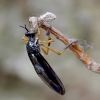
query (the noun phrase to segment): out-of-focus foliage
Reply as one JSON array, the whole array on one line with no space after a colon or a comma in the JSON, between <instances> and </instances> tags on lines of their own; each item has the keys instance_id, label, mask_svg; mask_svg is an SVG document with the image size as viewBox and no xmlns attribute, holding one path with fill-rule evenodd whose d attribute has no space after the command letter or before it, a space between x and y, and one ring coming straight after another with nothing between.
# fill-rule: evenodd
<instances>
[{"instance_id":1,"label":"out-of-focus foliage","mask_svg":"<svg viewBox=\"0 0 100 100\"><path fill-rule=\"evenodd\" d=\"M99 57L100 59L100 52L99 54L100 48L99 44L100 38L100 1L98 0L0 0L0 100L52 100L100 100L100 75L89 71L84 66L73 54L73 53L68 50L63 54L59 56L51 52L50 52L48 56L44 56L53 68L60 78L64 84L65 85L66 93L64 96L61 96L50 89L45 85L35 72L33 67L31 63L28 58L25 48L25 44L21 39L25 32L26 31L22 29L18 26L21 25L27 24L28 28L28 20L29 16L33 16L36 15L38 16L47 12L51 12L55 14L57 17L57 19L51 23L52 25L64 34L70 38L82 39L84 42L84 40L89 41L90 44L93 44L93 49L90 49L89 55L95 60L95 61L100 62ZM54 37L55 41L51 46L56 49L60 51L61 50L65 47L61 42ZM42 31L41 36L41 40L46 39L46 35L42 33L46 31L40 30Z\"/></svg>"}]
</instances>

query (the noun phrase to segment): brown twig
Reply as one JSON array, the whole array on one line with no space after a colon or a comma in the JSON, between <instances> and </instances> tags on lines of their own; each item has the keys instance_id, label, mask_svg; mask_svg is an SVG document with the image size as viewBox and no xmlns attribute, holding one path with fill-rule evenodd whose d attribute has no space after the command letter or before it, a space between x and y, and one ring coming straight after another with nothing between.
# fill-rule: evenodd
<instances>
[{"instance_id":1,"label":"brown twig","mask_svg":"<svg viewBox=\"0 0 100 100\"><path fill-rule=\"evenodd\" d=\"M76 43L69 47L69 49L77 56L78 60L79 58L81 62L82 60L82 62L86 67L88 69L94 72L99 73L100 73L100 64L95 62L90 56L89 58L89 56L85 51L84 53L84 49L83 51L81 47L80 49L80 46ZM64 43L66 46L69 42L73 41L73 39L69 39L65 36L59 31L53 27L52 28L51 26L50 31L53 35L57 37L57 39L58 39ZM47 32L47 30L50 26L47 24L45 23L41 25L41 28L45 29Z\"/></svg>"}]
</instances>

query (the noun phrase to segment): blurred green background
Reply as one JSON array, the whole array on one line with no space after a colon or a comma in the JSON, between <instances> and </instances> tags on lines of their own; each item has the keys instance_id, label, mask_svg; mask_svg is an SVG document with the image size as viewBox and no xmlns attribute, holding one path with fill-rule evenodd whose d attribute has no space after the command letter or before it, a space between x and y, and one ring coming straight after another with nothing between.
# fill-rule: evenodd
<instances>
[{"instance_id":1,"label":"blurred green background","mask_svg":"<svg viewBox=\"0 0 100 100\"><path fill-rule=\"evenodd\" d=\"M62 81L64 85L66 90L66 95L62 96L53 91L39 78L34 69L27 55L27 54L24 41L21 39L25 32L26 31L18 26L26 24L29 29L28 18L31 16L38 15L38 16L43 14L47 12L51 12L55 14L57 17L57 19L51 23L52 25L68 37L71 38L79 39L84 45L84 40L88 41L90 44L89 46L94 48L87 50L89 52L87 52L96 62L100 62L100 52L99 54L100 48L100 43L99 45L100 37L100 0L0 0L0 100L100 100L100 75L92 72L86 69L84 65L80 62L70 50L66 50L66 52L60 56L55 54L51 51L48 56L44 55L44 56L50 64ZM63 49L66 46L59 41L60 40L55 39L55 41L51 46L59 51ZM43 33L45 32L42 28L41 33L41 40L43 40L47 38ZM85 46L88 47L88 44Z\"/></svg>"}]
</instances>

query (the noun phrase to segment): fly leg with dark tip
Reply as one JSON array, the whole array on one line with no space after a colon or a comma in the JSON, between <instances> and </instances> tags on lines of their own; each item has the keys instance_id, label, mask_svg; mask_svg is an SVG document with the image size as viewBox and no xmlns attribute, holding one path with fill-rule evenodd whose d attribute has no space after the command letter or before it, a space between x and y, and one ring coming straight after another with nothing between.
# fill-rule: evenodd
<instances>
[{"instance_id":1,"label":"fly leg with dark tip","mask_svg":"<svg viewBox=\"0 0 100 100\"><path fill-rule=\"evenodd\" d=\"M40 45L43 46L43 47L42 46L41 48L44 53L44 54L48 55L49 51L50 50L59 55L62 55L60 54L64 53L65 50L70 46L77 42L77 40L74 41L70 43L60 52L50 47L51 42L54 42L53 38L51 38L50 34L50 30L51 26L50 26L47 31L47 34L46 35L48 36L48 40L43 41L39 42L42 44ZM48 43L48 46L45 46L44 43ZM43 48L44 47L47 49L46 51L44 48Z\"/></svg>"}]
</instances>

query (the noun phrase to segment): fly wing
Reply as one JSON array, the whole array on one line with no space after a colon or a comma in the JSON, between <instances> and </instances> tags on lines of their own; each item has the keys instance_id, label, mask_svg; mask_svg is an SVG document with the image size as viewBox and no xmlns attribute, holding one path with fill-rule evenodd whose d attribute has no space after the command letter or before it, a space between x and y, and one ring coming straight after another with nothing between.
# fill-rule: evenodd
<instances>
[{"instance_id":1,"label":"fly wing","mask_svg":"<svg viewBox=\"0 0 100 100\"><path fill-rule=\"evenodd\" d=\"M35 61L33 61L34 63L33 64L37 73L41 78L47 85L58 93L62 95L63 95L65 94L65 90L64 86L59 78L53 70L48 63L40 53L39 52L36 56L36 54L34 55L35 57L34 56L35 60L34 58ZM33 57L31 57L31 63L33 58Z\"/></svg>"}]
</instances>

